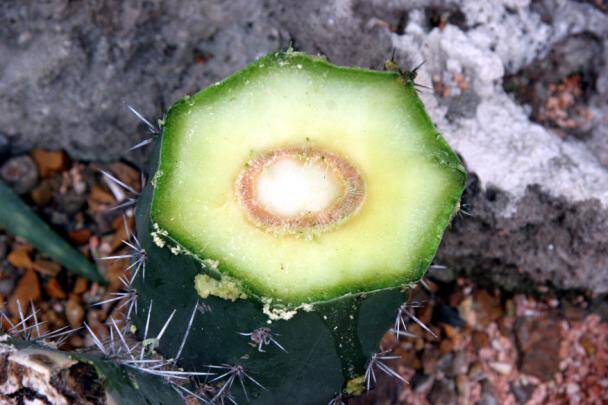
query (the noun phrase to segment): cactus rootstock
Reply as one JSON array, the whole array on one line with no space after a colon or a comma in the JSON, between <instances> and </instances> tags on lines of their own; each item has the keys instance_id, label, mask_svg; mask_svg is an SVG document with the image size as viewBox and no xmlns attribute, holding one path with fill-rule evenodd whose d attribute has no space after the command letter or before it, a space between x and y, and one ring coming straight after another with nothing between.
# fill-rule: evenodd
<instances>
[{"instance_id":1,"label":"cactus rootstock","mask_svg":"<svg viewBox=\"0 0 608 405\"><path fill-rule=\"evenodd\" d=\"M235 399L271 404L288 397L292 403L326 403L337 396L357 394L371 389L379 372L401 379L386 363L393 357L378 348L381 337L390 326L401 337L409 321L419 322L410 306L404 305L408 289L421 278L432 260L442 234L456 210L467 177L461 163L435 129L418 98L412 78L402 72L380 72L334 66L320 58L289 51L265 56L231 77L175 104L162 120L162 130L156 136L150 166L150 182L139 198L136 215L138 241L146 255L146 275L135 280L141 306L153 301L163 319L175 310L176 325L191 325L191 333L183 345L181 366L193 370L208 369L218 373L206 381L222 393L230 391ZM158 349L167 356L181 343L182 328L172 328ZM140 312L134 318L140 332L146 317ZM191 315L191 307L206 308Z\"/></svg>"}]
</instances>

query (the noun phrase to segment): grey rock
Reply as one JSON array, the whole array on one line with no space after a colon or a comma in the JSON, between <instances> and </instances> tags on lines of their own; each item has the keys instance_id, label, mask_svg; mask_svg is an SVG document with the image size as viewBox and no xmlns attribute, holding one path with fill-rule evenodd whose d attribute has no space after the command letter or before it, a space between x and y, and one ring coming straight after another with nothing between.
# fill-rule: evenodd
<instances>
[{"instance_id":1,"label":"grey rock","mask_svg":"<svg viewBox=\"0 0 608 405\"><path fill-rule=\"evenodd\" d=\"M547 129L530 121L526 106L520 105L502 90L502 79L505 73L512 73L540 58L549 55L554 45L562 43L566 37L584 32L605 39L608 28L608 17L590 5L559 2L548 10L554 24L547 23L524 2L516 4L505 2L462 2L462 9L467 17L466 30L449 24L443 29L425 30L418 17L410 19L401 36L393 35L393 44L404 54L420 54L427 62L419 73L419 82L429 85L432 76L449 77L459 74L467 78L471 91L481 98L472 116L450 117L448 104L438 96L422 93L424 101L440 130L460 154L471 173L471 181L465 196L462 215L456 219L439 252L439 261L456 269L464 269L484 279L508 288L519 289L543 283L560 288L585 288L601 294L608 291L608 260L605 253L608 249L608 169L598 158L598 152L608 147L608 138L597 135L606 133L606 123L598 119L593 128L593 144L573 139L563 140ZM597 72L607 70L605 57Z\"/></svg>"},{"instance_id":2,"label":"grey rock","mask_svg":"<svg viewBox=\"0 0 608 405\"><path fill-rule=\"evenodd\" d=\"M79 211L82 208L86 201L86 194L80 194L73 190L69 190L68 192L64 193L54 193L53 198L56 204L59 211L68 215L72 215Z\"/></svg>"},{"instance_id":3,"label":"grey rock","mask_svg":"<svg viewBox=\"0 0 608 405\"><path fill-rule=\"evenodd\" d=\"M176 100L222 78L257 57L281 45L278 31L268 23L264 5L259 1L220 2L176 1L118 2L106 0L95 2L71 2L63 0L53 0L45 3L12 1L3 2L0 6L0 103L0 127L12 140L15 150L23 150L38 146L54 149L63 148L74 157L98 160L114 160L127 154L128 148L146 134L126 108L128 103L150 118L158 117ZM210 55L207 64L196 63L195 56L198 52Z\"/></svg>"},{"instance_id":4,"label":"grey rock","mask_svg":"<svg viewBox=\"0 0 608 405\"><path fill-rule=\"evenodd\" d=\"M158 118L175 100L219 80L266 52L293 45L297 49L324 54L335 63L380 68L394 47L397 62L408 68L425 59L417 81L433 88L435 78L450 90L448 97L422 90L423 99L440 130L463 158L472 175L462 211L470 213L455 220L438 255L440 260L454 270L465 269L491 282L518 289L545 282L561 289L586 289L599 293L608 292L608 128L608 16L589 2L546 0L451 1L361 0L322 1L237 0L232 2L184 0L133 2L102 1L83 3L54 0L45 3L9 1L0 4L0 129L7 135L14 151L40 146L65 149L75 158L110 160L122 158L142 163L147 151L127 152L128 147L146 136L145 129L125 108L129 103L149 118ZM531 106L520 103L503 90L503 79L553 55L563 55L555 76L581 66L593 66L588 104L593 116L583 138L556 136L553 131L530 121ZM460 85L456 77L465 78L467 86Z\"/></svg>"},{"instance_id":5,"label":"grey rock","mask_svg":"<svg viewBox=\"0 0 608 405\"><path fill-rule=\"evenodd\" d=\"M37 183L38 177L37 168L32 158L27 155L20 156L11 158L4 163L0 169L0 176L16 193L23 194L31 190Z\"/></svg>"},{"instance_id":6,"label":"grey rock","mask_svg":"<svg viewBox=\"0 0 608 405\"><path fill-rule=\"evenodd\" d=\"M470 91L466 91L455 96L449 97L447 102L448 108L446 112L446 118L450 121L455 121L459 118L473 118L477 107L480 101L480 97L475 93Z\"/></svg>"}]
</instances>

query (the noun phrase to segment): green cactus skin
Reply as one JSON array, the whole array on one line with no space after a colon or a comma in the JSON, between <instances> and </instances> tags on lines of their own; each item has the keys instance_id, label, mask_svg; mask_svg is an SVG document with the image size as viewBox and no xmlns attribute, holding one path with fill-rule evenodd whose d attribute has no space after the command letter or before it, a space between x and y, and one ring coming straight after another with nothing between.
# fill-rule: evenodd
<instances>
[{"instance_id":1,"label":"green cactus skin","mask_svg":"<svg viewBox=\"0 0 608 405\"><path fill-rule=\"evenodd\" d=\"M144 327L146 310L153 301L155 315L151 322L152 329L158 329L173 310L177 310L173 325L184 325L167 331L158 350L166 357L173 357L180 346L194 306L198 301L210 309L196 314L189 336L183 349L181 366L189 370L207 371L206 366L228 364L242 366L265 390L245 381L249 399L256 403L275 403L314 404L325 403L345 389L350 381L363 375L372 354L378 352L380 339L394 321L399 305L404 302L408 288L422 277L433 258L443 231L458 208L458 202L466 181L466 174L459 160L435 129L416 94L411 81L394 72L373 72L360 69L338 68L322 60L297 53L287 52L264 57L222 83L175 104L166 115L162 139L156 143L151 163L152 180L143 192L138 203L136 217L138 239L146 254L146 276L135 281L141 309L133 320L140 331ZM285 61L313 72L345 74L352 78L379 77L403 88L404 113L422 135L428 154L425 158L450 174L451 182L440 208L428 228L423 246L415 252L415 264L400 276L383 278L368 285L338 286L326 292L312 294L307 307L301 298L283 300L285 310L298 310L290 319L272 320L264 313L264 289L244 281L241 292L249 298L232 300L211 296L203 299L197 294L194 281L197 275L206 274L215 279L227 274L237 278L238 273L220 263L219 269L212 269L188 240L158 226L157 221L169 196L165 193L159 200L155 193L171 177L166 175L177 161L171 143L175 125L172 117L184 114L188 107L207 98L222 97L222 92L241 85L252 77L261 66L284 66ZM262 353L242 334L267 326L287 353L270 343ZM232 392L239 401L247 399L238 382L232 385Z\"/></svg>"},{"instance_id":2,"label":"green cactus skin","mask_svg":"<svg viewBox=\"0 0 608 405\"><path fill-rule=\"evenodd\" d=\"M81 275L90 280L105 284L106 282L95 266L78 251L66 242L43 221L6 185L0 182L0 226L6 229L9 233L23 238L37 248L43 253L65 266L71 272Z\"/></svg>"},{"instance_id":3,"label":"green cactus skin","mask_svg":"<svg viewBox=\"0 0 608 405\"><path fill-rule=\"evenodd\" d=\"M53 367L53 359L58 357L64 359L92 365L97 373L96 381L100 384L105 394L104 403L115 404L177 404L183 402L179 394L163 378L153 375L144 373L132 368L120 365L109 359L104 358L97 355L77 352L64 352L42 345L33 342L13 339L9 339L0 344L4 353L12 347L24 356L30 356L33 362L37 362L47 367ZM90 392L80 393L85 396L93 394ZM60 386L62 382L56 381L52 383Z\"/></svg>"}]
</instances>

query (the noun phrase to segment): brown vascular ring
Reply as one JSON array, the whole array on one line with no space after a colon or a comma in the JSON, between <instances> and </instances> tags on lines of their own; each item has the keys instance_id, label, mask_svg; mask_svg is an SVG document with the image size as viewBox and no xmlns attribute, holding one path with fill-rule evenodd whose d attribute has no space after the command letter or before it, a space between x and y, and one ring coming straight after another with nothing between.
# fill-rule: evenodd
<instances>
[{"instance_id":1,"label":"brown vascular ring","mask_svg":"<svg viewBox=\"0 0 608 405\"><path fill-rule=\"evenodd\" d=\"M327 229L343 221L356 212L361 206L365 197L365 185L363 179L357 169L347 161L336 154L315 148L290 147L276 150L265 153L251 160L241 172L236 182L237 197L248 218L259 227L281 233L298 233L308 230L318 231ZM277 160L285 157L291 157L296 159L314 161L321 161L336 174L343 184L344 193L328 207L320 211L303 213L297 216L291 217L277 215L266 210L256 199L256 181L265 168L271 165Z\"/></svg>"}]
</instances>

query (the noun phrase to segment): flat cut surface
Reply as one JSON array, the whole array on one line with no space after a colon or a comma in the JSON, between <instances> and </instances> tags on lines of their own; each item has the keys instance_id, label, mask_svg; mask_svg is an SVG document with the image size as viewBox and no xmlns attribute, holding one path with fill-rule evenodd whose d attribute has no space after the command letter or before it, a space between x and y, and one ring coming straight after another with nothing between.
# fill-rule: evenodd
<instances>
[{"instance_id":1,"label":"flat cut surface","mask_svg":"<svg viewBox=\"0 0 608 405\"><path fill-rule=\"evenodd\" d=\"M463 187L464 177L460 164L425 115L413 89L403 84L395 74L334 67L325 62L295 55L282 59L272 56L260 60L252 67L216 87L210 88L179 104L170 111L166 122L152 215L154 220L184 247L198 255L220 261L220 270L240 279L257 294L293 303L331 298L348 292L389 287L417 280L430 261ZM245 162L268 151L287 146L318 149L335 153L358 168L366 185L366 199L358 214L330 232L277 237L250 224L238 203L233 185Z\"/></svg>"}]
</instances>

